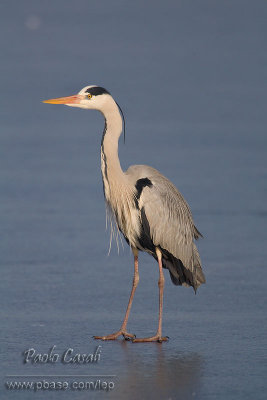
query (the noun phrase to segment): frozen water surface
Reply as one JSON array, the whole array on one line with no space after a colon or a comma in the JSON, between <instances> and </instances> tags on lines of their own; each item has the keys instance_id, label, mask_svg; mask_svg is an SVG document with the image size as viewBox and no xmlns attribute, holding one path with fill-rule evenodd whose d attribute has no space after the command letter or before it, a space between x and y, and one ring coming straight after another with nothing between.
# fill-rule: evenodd
<instances>
[{"instance_id":1,"label":"frozen water surface","mask_svg":"<svg viewBox=\"0 0 267 400\"><path fill-rule=\"evenodd\" d=\"M59 0L55 2L9 0L1 3L1 133L0 137L1 221L1 367L3 399L96 399L100 398L121 399L264 399L266 395L266 103L266 1L161 1L142 2L104 1L98 2ZM108 257L109 234L105 230L105 214L100 170L99 149L103 127L103 117L96 112L42 104L43 99L74 94L87 84L98 84L107 88L123 108L127 122L126 147L120 142L120 158L124 168L131 164L147 163L157 168L174 182L189 202L197 226L205 238L198 243L207 281L194 296L192 288L173 287L166 273L163 332L170 337L169 343L136 344L120 341L106 343L93 341L92 335L109 333L119 328L125 310L132 281L133 261L127 244L118 256L115 243ZM157 324L157 263L145 253L140 258L140 281L129 322L129 331L141 336L153 334ZM6 390L5 382L15 380L79 381L100 380L114 381L114 390L38 390ZM22 352L30 348L44 354L53 346L60 355L70 347L77 353L92 353L98 343L101 347L100 362L83 365L56 363L23 364ZM6 377L16 375L40 375L36 377Z\"/></svg>"}]
</instances>

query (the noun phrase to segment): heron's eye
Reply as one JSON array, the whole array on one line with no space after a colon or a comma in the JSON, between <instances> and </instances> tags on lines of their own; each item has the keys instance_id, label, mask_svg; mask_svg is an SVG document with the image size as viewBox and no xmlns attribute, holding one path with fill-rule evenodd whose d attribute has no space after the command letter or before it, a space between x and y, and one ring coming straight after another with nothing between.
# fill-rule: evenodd
<instances>
[{"instance_id":1,"label":"heron's eye","mask_svg":"<svg viewBox=\"0 0 267 400\"><path fill-rule=\"evenodd\" d=\"M92 94L90 93L88 93L87 96L88 99L91 99L92 98Z\"/></svg>"}]
</instances>

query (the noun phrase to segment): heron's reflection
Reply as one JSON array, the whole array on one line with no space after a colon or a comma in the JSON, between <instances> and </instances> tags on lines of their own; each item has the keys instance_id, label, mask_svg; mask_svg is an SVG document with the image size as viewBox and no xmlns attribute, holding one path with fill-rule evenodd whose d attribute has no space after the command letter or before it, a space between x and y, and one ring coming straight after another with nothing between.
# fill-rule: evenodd
<instances>
[{"instance_id":1,"label":"heron's reflection","mask_svg":"<svg viewBox=\"0 0 267 400\"><path fill-rule=\"evenodd\" d=\"M199 392L201 383L200 379L203 366L203 359L198 353L171 353L169 348L156 343L149 350L149 355L147 345L132 345L131 343L123 342L121 344L123 350L124 358L122 365L121 372L119 373L116 387L110 398L123 399L134 399L138 398L145 399L166 399L170 400L177 399L185 400L194 398Z\"/></svg>"}]
</instances>

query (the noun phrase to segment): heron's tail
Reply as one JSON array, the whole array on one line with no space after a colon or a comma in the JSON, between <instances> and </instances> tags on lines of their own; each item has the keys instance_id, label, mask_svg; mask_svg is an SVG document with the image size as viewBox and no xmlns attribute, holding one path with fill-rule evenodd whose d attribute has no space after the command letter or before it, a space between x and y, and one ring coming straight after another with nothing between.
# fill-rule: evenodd
<instances>
[{"instance_id":1,"label":"heron's tail","mask_svg":"<svg viewBox=\"0 0 267 400\"><path fill-rule=\"evenodd\" d=\"M163 267L168 269L169 271L172 282L176 285L191 286L193 287L195 292L200 285L206 282L204 274L202 270L201 263L198 251L194 243L193 245L194 247L193 249L192 266L190 269L184 266L181 260L177 258L167 251L166 250L162 250L163 257L162 262L163 260Z\"/></svg>"}]
</instances>

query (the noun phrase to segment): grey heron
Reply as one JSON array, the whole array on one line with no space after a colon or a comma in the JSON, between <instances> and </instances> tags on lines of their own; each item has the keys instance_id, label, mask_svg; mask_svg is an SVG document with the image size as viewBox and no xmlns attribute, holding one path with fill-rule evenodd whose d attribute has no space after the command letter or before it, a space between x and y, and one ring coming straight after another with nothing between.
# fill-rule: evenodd
<instances>
[{"instance_id":1,"label":"grey heron","mask_svg":"<svg viewBox=\"0 0 267 400\"><path fill-rule=\"evenodd\" d=\"M201 236L194 224L190 209L186 201L174 185L164 176L154 168L144 165L133 165L124 173L121 167L118 155L118 143L122 130L123 121L120 107L106 89L94 85L85 87L76 95L43 101L52 104L63 104L73 107L98 110L104 115L105 125L101 145L101 167L105 199L108 207L115 219L118 228L131 248L134 256L134 274L132 288L124 319L120 328L117 332L102 336L95 336L94 339L113 340L121 335L126 339L136 342L166 341L167 337L162 336L162 320L164 280L163 268L168 269L172 282L176 285L192 286L195 291L205 280L198 251L194 241ZM145 251L151 255L157 260L159 269L159 307L158 328L156 333L153 337L137 338L127 331L127 324L134 295L139 281L138 262L138 251Z\"/></svg>"}]
</instances>

